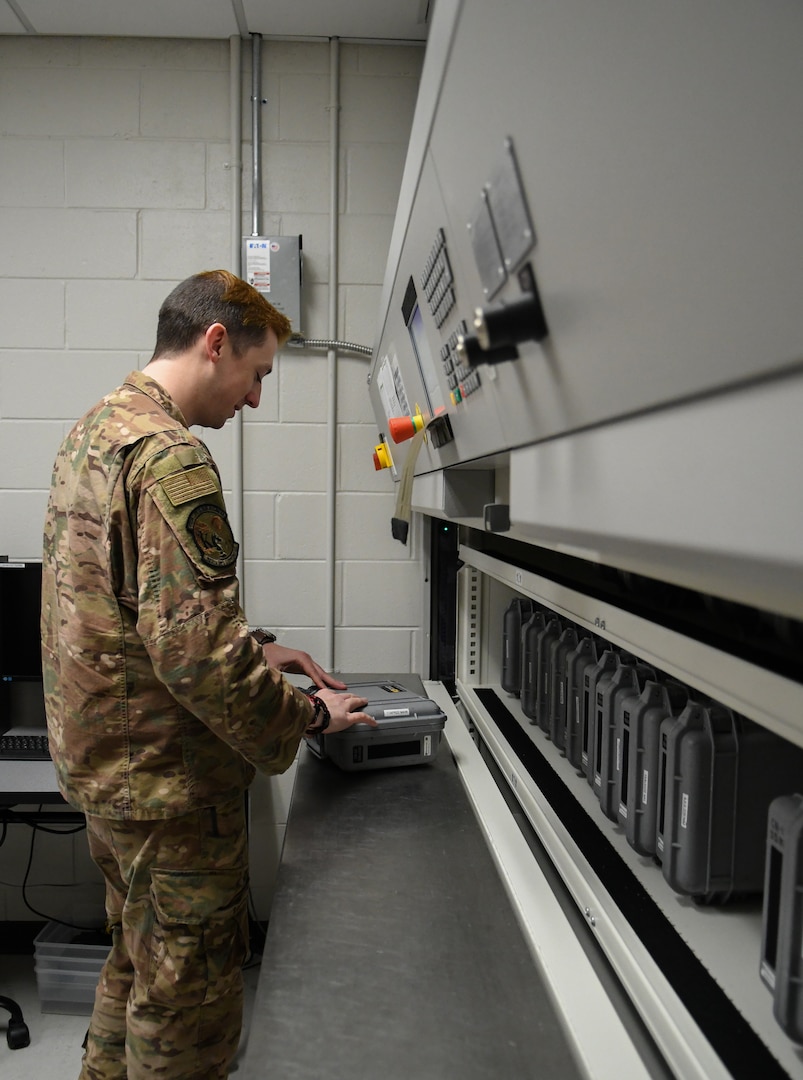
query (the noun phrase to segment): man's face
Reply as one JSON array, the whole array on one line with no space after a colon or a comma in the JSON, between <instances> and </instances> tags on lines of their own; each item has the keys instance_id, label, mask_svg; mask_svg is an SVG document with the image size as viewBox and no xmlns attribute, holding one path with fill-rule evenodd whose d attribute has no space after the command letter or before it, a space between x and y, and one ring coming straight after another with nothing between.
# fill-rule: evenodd
<instances>
[{"instance_id":1,"label":"man's face","mask_svg":"<svg viewBox=\"0 0 803 1080\"><path fill-rule=\"evenodd\" d=\"M204 407L208 418L201 426L220 428L239 411L247 405L255 409L260 403L262 379L271 373L278 344L275 332L268 328L264 343L249 347L238 356L234 351L227 333L219 347L219 358L215 366L214 377L209 387Z\"/></svg>"}]
</instances>

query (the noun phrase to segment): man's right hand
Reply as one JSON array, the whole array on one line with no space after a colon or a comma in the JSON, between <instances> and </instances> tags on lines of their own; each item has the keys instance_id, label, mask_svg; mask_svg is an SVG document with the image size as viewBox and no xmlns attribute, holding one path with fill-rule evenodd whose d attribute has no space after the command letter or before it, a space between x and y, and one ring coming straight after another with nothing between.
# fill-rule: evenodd
<instances>
[{"instance_id":1,"label":"man's right hand","mask_svg":"<svg viewBox=\"0 0 803 1080\"><path fill-rule=\"evenodd\" d=\"M362 723L372 727L377 727L377 721L367 713L359 711L366 705L368 699L352 694L347 691L344 693L329 689L319 689L314 696L321 698L329 710L330 722L323 734L332 734L345 729L355 724Z\"/></svg>"}]
</instances>

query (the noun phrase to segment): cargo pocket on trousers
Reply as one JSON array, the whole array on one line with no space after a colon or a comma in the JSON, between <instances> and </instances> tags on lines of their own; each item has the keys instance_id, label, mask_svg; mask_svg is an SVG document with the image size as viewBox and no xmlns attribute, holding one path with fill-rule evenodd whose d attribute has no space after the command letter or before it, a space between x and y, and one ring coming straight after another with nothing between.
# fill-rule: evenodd
<instances>
[{"instance_id":1,"label":"cargo pocket on trousers","mask_svg":"<svg viewBox=\"0 0 803 1080\"><path fill-rule=\"evenodd\" d=\"M194 1007L214 1000L226 993L239 972L247 953L248 934L246 877L243 871L194 872L152 869L150 894L154 917L151 940L148 996L151 1001L176 1008Z\"/></svg>"}]
</instances>

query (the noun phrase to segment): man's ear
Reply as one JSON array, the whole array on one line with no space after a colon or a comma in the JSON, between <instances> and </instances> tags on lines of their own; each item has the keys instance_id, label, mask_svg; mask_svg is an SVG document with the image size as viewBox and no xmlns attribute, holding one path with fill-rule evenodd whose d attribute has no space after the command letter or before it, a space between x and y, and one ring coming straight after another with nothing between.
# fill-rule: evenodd
<instances>
[{"instance_id":1,"label":"man's ear","mask_svg":"<svg viewBox=\"0 0 803 1080\"><path fill-rule=\"evenodd\" d=\"M214 364L220 359L220 351L227 334L226 328L221 323L217 322L210 325L205 333L205 346L207 355Z\"/></svg>"}]
</instances>

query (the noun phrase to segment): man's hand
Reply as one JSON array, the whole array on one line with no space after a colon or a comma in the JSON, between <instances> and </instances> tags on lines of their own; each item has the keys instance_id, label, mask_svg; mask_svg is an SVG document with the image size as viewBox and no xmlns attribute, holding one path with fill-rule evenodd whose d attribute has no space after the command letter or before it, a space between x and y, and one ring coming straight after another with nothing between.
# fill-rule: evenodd
<instances>
[{"instance_id":1,"label":"man's hand","mask_svg":"<svg viewBox=\"0 0 803 1080\"><path fill-rule=\"evenodd\" d=\"M377 721L368 714L360 711L367 703L367 699L347 692L341 693L334 690L322 689L313 696L321 698L329 710L330 721L324 733L326 735L341 731L355 724L362 723L372 727L377 727Z\"/></svg>"},{"instance_id":2,"label":"man's hand","mask_svg":"<svg viewBox=\"0 0 803 1080\"><path fill-rule=\"evenodd\" d=\"M289 649L276 643L272 643L262 646L265 657L269 665L281 671L308 676L320 688L330 687L336 689L345 689L346 684L336 679L325 671L309 654L300 650Z\"/></svg>"}]
</instances>

